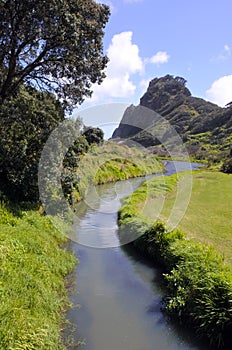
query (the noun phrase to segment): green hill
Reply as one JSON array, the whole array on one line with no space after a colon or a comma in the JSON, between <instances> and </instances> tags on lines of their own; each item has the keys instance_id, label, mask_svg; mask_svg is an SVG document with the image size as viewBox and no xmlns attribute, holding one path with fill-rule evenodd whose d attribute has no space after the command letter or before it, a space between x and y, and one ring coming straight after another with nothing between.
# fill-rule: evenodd
<instances>
[{"instance_id":1,"label":"green hill","mask_svg":"<svg viewBox=\"0 0 232 350\"><path fill-rule=\"evenodd\" d=\"M186 86L186 79L179 77L175 77L168 75L161 78L156 78L151 81L147 90L140 100L139 106L132 106L128 107L124 114L119 126L113 133L113 138L129 138L141 144L146 147L152 147L156 153L165 153L165 150L160 141L156 136L159 128L159 119L155 120L158 114L161 116L173 126L183 141L190 154L199 158L207 158L209 155L217 157L225 157L231 152L232 136L232 105L230 104L224 108L200 98L194 97ZM148 108L151 112L151 116L149 122L146 113ZM165 136L168 140L169 136L167 132Z\"/></svg>"}]
</instances>

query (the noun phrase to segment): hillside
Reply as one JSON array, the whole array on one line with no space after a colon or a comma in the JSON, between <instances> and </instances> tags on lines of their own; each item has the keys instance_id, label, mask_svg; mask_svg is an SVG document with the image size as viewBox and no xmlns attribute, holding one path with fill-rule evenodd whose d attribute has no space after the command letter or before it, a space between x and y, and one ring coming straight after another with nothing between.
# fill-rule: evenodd
<instances>
[{"instance_id":1,"label":"hillside","mask_svg":"<svg viewBox=\"0 0 232 350\"><path fill-rule=\"evenodd\" d=\"M230 103L225 109L218 106L201 98L193 97L186 85L186 79L179 77L175 77L168 75L161 78L156 78L151 81L147 90L140 100L139 106L132 106L128 107L124 114L119 126L114 132L112 138L130 138L146 147L153 147L156 152L160 153L165 152L156 136L159 128L158 117L154 124L151 117L147 118L147 108L151 111L150 116L156 119L156 115L160 115L172 125L180 136L187 148L190 154L202 158L212 155L216 157L226 156L230 153L230 149L232 141L232 107ZM166 138L169 137L167 133Z\"/></svg>"}]
</instances>

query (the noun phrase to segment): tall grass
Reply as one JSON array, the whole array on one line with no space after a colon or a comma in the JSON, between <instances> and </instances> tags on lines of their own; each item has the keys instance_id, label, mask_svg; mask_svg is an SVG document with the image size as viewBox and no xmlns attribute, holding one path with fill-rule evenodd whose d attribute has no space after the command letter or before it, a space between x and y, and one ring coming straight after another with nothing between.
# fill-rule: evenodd
<instances>
[{"instance_id":1,"label":"tall grass","mask_svg":"<svg viewBox=\"0 0 232 350\"><path fill-rule=\"evenodd\" d=\"M65 235L55 230L48 217L43 216L35 211L21 211L20 216L16 216L1 202L0 209L0 324L0 350L38 349L57 350L65 349L61 336L61 329L66 326L63 313L69 306L65 284L65 277L75 266L76 260L71 253L62 248L66 240Z\"/></svg>"},{"instance_id":2,"label":"tall grass","mask_svg":"<svg viewBox=\"0 0 232 350\"><path fill-rule=\"evenodd\" d=\"M128 146L109 141L100 146L93 146L81 159L78 166L77 173L79 180L74 196L77 201L84 197L91 185L96 185L123 180L135 177L143 176L154 173L159 173L163 171L163 165L157 157L138 148ZM75 202L74 198L73 202Z\"/></svg>"}]
</instances>

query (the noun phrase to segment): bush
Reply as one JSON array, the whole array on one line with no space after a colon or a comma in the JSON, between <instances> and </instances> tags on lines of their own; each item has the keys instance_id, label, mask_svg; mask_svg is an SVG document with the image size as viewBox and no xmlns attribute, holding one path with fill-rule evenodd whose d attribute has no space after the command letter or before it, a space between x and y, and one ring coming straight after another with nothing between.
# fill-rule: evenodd
<instances>
[{"instance_id":1,"label":"bush","mask_svg":"<svg viewBox=\"0 0 232 350\"><path fill-rule=\"evenodd\" d=\"M208 259L204 260L204 251L196 254L197 259L189 259L180 263L170 273L165 275L168 289L168 294L165 300L165 309L169 315L180 318L184 323L193 325L199 336L206 336L209 340L211 344L220 347L224 345L232 325L232 298L232 285L231 276L222 266L219 261L219 266L212 266L212 262L217 262L214 254L210 255Z\"/></svg>"},{"instance_id":2,"label":"bush","mask_svg":"<svg viewBox=\"0 0 232 350\"><path fill-rule=\"evenodd\" d=\"M228 174L232 174L232 158L229 159L224 161L224 162L221 167L221 171Z\"/></svg>"}]
</instances>

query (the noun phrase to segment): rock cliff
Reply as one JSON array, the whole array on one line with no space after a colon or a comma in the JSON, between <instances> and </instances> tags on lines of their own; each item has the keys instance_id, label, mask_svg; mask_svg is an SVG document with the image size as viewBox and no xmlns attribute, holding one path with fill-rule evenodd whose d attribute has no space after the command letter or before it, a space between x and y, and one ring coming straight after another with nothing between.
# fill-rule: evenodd
<instances>
[{"instance_id":1,"label":"rock cliff","mask_svg":"<svg viewBox=\"0 0 232 350\"><path fill-rule=\"evenodd\" d=\"M119 126L114 132L112 138L132 139L146 147L152 147L155 149L162 149L162 143L160 139L158 130L162 128L162 124L164 120L174 127L191 154L204 157L208 154L227 154L230 150L232 142L232 108L231 104L224 108L200 98L194 97L186 86L186 80L181 77L175 77L168 75L160 78L156 78L151 81L146 92L142 97L138 106L132 106L128 107L123 116Z\"/></svg>"}]
</instances>

